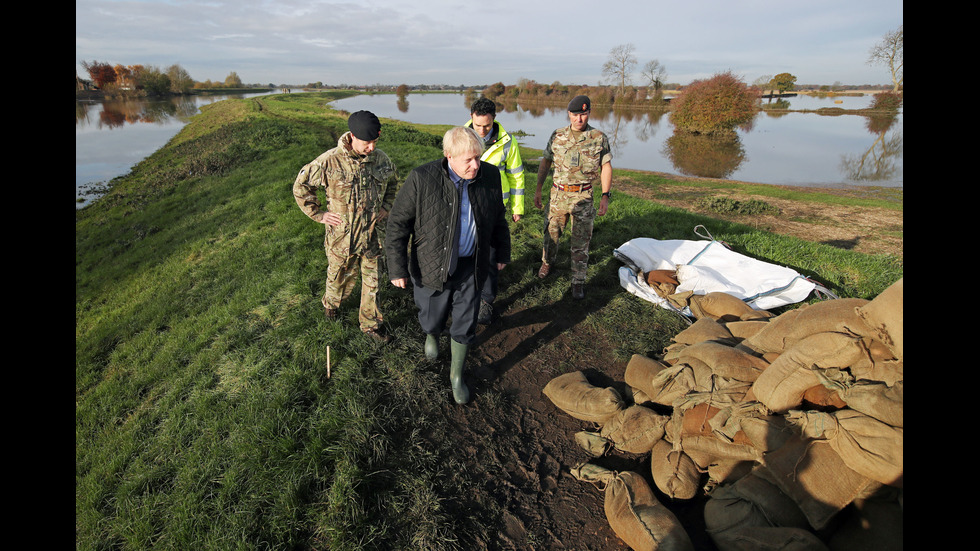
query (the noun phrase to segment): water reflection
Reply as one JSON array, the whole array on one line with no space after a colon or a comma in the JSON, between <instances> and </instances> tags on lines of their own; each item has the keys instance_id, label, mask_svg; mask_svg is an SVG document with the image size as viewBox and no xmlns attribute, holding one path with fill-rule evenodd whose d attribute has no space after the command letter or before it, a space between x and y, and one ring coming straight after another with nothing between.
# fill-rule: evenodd
<instances>
[{"instance_id":1,"label":"water reflection","mask_svg":"<svg viewBox=\"0 0 980 551\"><path fill-rule=\"evenodd\" d=\"M728 178L736 172L746 158L746 152L739 136L734 134L722 138L696 135L675 131L670 137L666 138L659 153L671 163L673 170L685 175L712 178ZM614 156L614 165L623 168L638 168L634 166L624 166L619 161L625 153L641 147L630 140L635 138L641 145L656 138L663 126L671 127L668 112L627 109L616 110L611 108L595 106L590 117L590 124L602 130L608 137ZM566 116L565 108L553 106L527 106L525 111L533 117L541 117L547 114L559 120ZM520 107L515 103L503 103L506 113L518 112ZM741 128L749 132L753 126L749 122Z\"/></svg>"},{"instance_id":2,"label":"water reflection","mask_svg":"<svg viewBox=\"0 0 980 551\"><path fill-rule=\"evenodd\" d=\"M690 176L727 179L736 172L746 158L745 149L737 135L718 137L691 134L684 132L675 132L665 143L663 153L682 174Z\"/></svg>"},{"instance_id":3,"label":"water reflection","mask_svg":"<svg viewBox=\"0 0 980 551\"><path fill-rule=\"evenodd\" d=\"M853 110L868 107L874 99L870 96L821 97L799 96L789 99L772 99L752 120L738 128L734 136L723 139L693 136L677 132L665 111L622 110L594 107L590 122L608 135L613 149L615 167L683 174L688 176L733 179L772 184L835 187L851 185L878 185L899 187L903 185L902 114L875 118L853 114L824 115L828 106ZM541 148L553 129L567 124L567 114L562 106L525 105L510 101L503 103L498 118L510 132L525 130L537 136L520 139L529 147ZM414 107L408 116L392 116L417 122L428 113ZM450 122L443 111L439 122ZM341 102L355 102L359 98L349 98Z\"/></svg>"},{"instance_id":4,"label":"water reflection","mask_svg":"<svg viewBox=\"0 0 980 551\"><path fill-rule=\"evenodd\" d=\"M76 101L76 131L92 124L99 129L120 128L127 124L149 123L154 124L171 124L175 119L184 122L198 112L198 102L192 97L179 97L165 100L123 99L98 102L86 102Z\"/></svg>"},{"instance_id":5,"label":"water reflection","mask_svg":"<svg viewBox=\"0 0 980 551\"><path fill-rule=\"evenodd\" d=\"M128 172L133 166L166 144L199 111L201 106L233 97L247 97L269 93L204 96L192 96L156 99L76 100L76 208L83 207L104 192L110 180Z\"/></svg>"},{"instance_id":6,"label":"water reflection","mask_svg":"<svg viewBox=\"0 0 980 551\"><path fill-rule=\"evenodd\" d=\"M614 153L621 152L628 148L631 134L641 142L647 142L655 137L661 123L667 115L666 111L616 110L606 107L594 106L590 116L590 124L606 133ZM567 111L562 106L520 105L515 102L506 102L497 106L503 106L502 113L515 116L516 121L524 121L528 115L535 119L546 118L551 121L552 129L568 124ZM498 113L498 121L502 115Z\"/></svg>"},{"instance_id":7,"label":"water reflection","mask_svg":"<svg viewBox=\"0 0 980 551\"><path fill-rule=\"evenodd\" d=\"M888 135L889 130L893 129L898 123L898 115L868 116L867 130L876 137L869 147L860 155L844 155L840 165L843 173L852 180L871 182L892 180L896 178L902 179L902 166L898 163L903 151L903 135L901 131L896 131Z\"/></svg>"},{"instance_id":8,"label":"water reflection","mask_svg":"<svg viewBox=\"0 0 980 551\"><path fill-rule=\"evenodd\" d=\"M830 116L811 112L824 108L860 109L870 105L872 96L817 97L803 96L772 100L749 124L739 129L734 142L676 135L666 111L594 109L590 121L609 136L614 154L614 167L702 177L723 178L773 184L831 187L854 185L903 186L903 113L888 117L871 117L849 114ZM203 105L232 97L249 97L278 91L244 95L196 96L159 100L76 101L76 198L80 188L92 183L106 182L129 171L131 167L163 146ZM399 96L388 94L363 95L332 102L333 107L351 112L366 108L379 116L423 124L463 124L469 117L469 106L474 98L462 93L436 93ZM498 120L527 147L542 149L554 129L569 124L564 106L510 103L504 103L498 113Z\"/></svg>"}]
</instances>

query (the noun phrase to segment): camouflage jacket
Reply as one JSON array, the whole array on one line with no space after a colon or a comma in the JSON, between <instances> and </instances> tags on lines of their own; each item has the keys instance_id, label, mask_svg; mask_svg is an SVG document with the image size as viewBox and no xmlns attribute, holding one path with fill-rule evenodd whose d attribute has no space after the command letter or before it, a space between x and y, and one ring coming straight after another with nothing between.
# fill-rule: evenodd
<instances>
[{"instance_id":1,"label":"camouflage jacket","mask_svg":"<svg viewBox=\"0 0 980 551\"><path fill-rule=\"evenodd\" d=\"M301 169L293 184L293 195L301 210L310 218L319 221L321 214L326 211L338 214L342 219L341 225L333 226L326 224L326 247L339 253L355 254L365 252L380 254L380 243L378 231L379 214L382 209L386 212L390 211L397 191L398 179L396 167L386 154L377 149L365 156L354 153L350 147L352 135L348 132L341 136L336 147L322 154ZM325 192L325 204L318 198L317 189L323 187Z\"/></svg>"},{"instance_id":2,"label":"camouflage jacket","mask_svg":"<svg viewBox=\"0 0 980 551\"><path fill-rule=\"evenodd\" d=\"M610 146L606 135L601 131L590 126L579 132L572 131L570 126L554 130L545 148L543 156L553 162L553 184L565 185L597 184L599 180L602 165L612 159Z\"/></svg>"}]
</instances>

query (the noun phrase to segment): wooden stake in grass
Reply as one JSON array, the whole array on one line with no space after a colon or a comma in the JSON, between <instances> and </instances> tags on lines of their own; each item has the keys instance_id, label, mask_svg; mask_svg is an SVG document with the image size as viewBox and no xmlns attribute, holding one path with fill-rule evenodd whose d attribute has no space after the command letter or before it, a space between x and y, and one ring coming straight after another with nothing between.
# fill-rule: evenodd
<instances>
[{"instance_id":1,"label":"wooden stake in grass","mask_svg":"<svg viewBox=\"0 0 980 551\"><path fill-rule=\"evenodd\" d=\"M330 353L330 347L328 344L327 349L327 375L328 379L330 378L331 374Z\"/></svg>"}]
</instances>

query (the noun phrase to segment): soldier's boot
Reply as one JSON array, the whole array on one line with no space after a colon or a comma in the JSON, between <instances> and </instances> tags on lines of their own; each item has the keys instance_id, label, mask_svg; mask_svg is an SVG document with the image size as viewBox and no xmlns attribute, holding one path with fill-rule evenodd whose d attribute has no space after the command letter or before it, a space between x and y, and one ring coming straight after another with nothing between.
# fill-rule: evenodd
<instances>
[{"instance_id":1,"label":"soldier's boot","mask_svg":"<svg viewBox=\"0 0 980 551\"><path fill-rule=\"evenodd\" d=\"M436 360L439 352L438 347L438 337L431 334L427 334L426 339L424 345L424 353L426 358L430 360Z\"/></svg>"},{"instance_id":2,"label":"soldier's boot","mask_svg":"<svg viewBox=\"0 0 980 551\"><path fill-rule=\"evenodd\" d=\"M461 344L450 338L451 350L450 379L452 386L454 398L457 404L465 404L469 402L470 396L469 391L463 380L463 375L465 359L468 349L468 345Z\"/></svg>"}]
</instances>

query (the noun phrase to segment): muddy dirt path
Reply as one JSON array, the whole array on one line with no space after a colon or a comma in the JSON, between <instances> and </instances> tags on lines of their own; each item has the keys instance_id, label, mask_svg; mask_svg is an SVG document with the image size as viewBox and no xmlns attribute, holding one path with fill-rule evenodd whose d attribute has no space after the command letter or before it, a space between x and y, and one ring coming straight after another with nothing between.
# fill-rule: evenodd
<instances>
[{"instance_id":1,"label":"muddy dirt path","mask_svg":"<svg viewBox=\"0 0 980 551\"><path fill-rule=\"evenodd\" d=\"M482 512L481 522L493 521L482 538L461 541L461 548L496 550L536 550L565 549L607 551L629 549L610 528L603 509L603 490L574 478L568 470L578 464L593 458L573 440L575 432L596 429L595 425L574 419L555 407L540 390L560 372L554 367L566 362L574 341L586 340L593 343L591 357L583 358L578 351L576 360L592 381L604 385L623 385L626 362L614 360L611 346L580 321L586 316L582 303L566 297L546 310L508 309L490 326L480 326L478 343L468 359L467 380L475 399L465 407L457 406L448 395L442 409L460 445L450 460L467 466L469 480L484 493L459 498L457 505ZM703 528L703 498L684 503L670 503L666 497L659 496L687 526L698 550L716 550ZM606 466L650 474L649 458L616 452L597 461Z\"/></svg>"}]
</instances>

